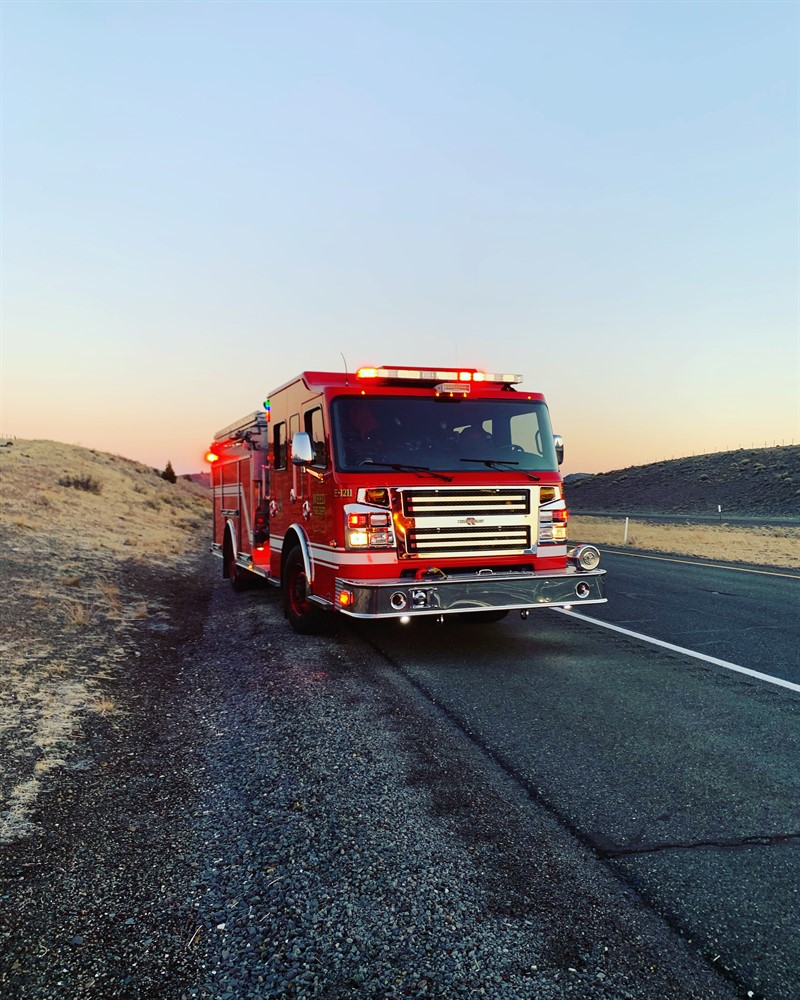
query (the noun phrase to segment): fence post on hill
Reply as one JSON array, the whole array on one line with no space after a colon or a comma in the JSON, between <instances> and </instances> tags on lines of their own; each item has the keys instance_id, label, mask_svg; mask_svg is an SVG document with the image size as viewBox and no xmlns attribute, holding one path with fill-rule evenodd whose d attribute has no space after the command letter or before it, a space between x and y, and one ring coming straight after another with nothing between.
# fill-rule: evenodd
<instances>
[{"instance_id":1,"label":"fence post on hill","mask_svg":"<svg viewBox=\"0 0 800 1000\"><path fill-rule=\"evenodd\" d=\"M627 515L625 519L624 535L623 544L626 545L628 541L629 518Z\"/></svg>"}]
</instances>

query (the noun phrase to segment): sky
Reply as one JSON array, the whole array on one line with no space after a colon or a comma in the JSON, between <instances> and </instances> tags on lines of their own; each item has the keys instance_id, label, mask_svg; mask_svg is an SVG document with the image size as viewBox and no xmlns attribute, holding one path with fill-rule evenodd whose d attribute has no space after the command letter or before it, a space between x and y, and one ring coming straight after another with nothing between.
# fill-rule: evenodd
<instances>
[{"instance_id":1,"label":"sky","mask_svg":"<svg viewBox=\"0 0 800 1000\"><path fill-rule=\"evenodd\" d=\"M5 2L0 3L0 300L0 434L79 444L185 473L201 471L213 432L258 407L269 392L303 370L354 370L361 365L467 366L525 375L524 388L544 393L567 452L563 472L598 472L692 454L800 440L800 5L793 2L338 2Z\"/></svg>"}]
</instances>

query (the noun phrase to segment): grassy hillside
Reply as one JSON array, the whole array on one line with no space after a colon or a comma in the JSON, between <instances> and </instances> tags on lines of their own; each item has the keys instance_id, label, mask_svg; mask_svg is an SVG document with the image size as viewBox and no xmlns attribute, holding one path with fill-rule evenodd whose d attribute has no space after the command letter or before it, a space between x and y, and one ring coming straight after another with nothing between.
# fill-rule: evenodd
<instances>
[{"instance_id":1,"label":"grassy hillside","mask_svg":"<svg viewBox=\"0 0 800 1000\"><path fill-rule=\"evenodd\" d=\"M800 446L793 445L758 449L746 449L671 460L583 477L568 478L566 498L574 511L681 514L715 514L719 505L729 514L768 516L773 515L800 515Z\"/></svg>"},{"instance_id":2,"label":"grassy hillside","mask_svg":"<svg viewBox=\"0 0 800 1000\"><path fill-rule=\"evenodd\" d=\"M32 547L65 541L76 550L99 554L105 551L121 558L172 558L182 552L208 507L208 494L201 486L180 478L174 485L162 479L153 469L125 458L57 442L16 440L13 444L0 448L0 481L5 501L0 510L0 528L19 531Z\"/></svg>"},{"instance_id":3,"label":"grassy hillside","mask_svg":"<svg viewBox=\"0 0 800 1000\"><path fill-rule=\"evenodd\" d=\"M0 552L0 758L5 763L0 778L0 844L27 831L43 781L50 772L67 766L79 739L83 718L96 713L112 717L119 709L114 693L117 677L139 667L143 637L171 629L166 610L147 585L148 578L171 567L195 565L208 549L210 503L205 489L185 480L171 485L146 466L115 456L55 442L18 440L0 449L0 534L3 542Z\"/></svg>"}]
</instances>

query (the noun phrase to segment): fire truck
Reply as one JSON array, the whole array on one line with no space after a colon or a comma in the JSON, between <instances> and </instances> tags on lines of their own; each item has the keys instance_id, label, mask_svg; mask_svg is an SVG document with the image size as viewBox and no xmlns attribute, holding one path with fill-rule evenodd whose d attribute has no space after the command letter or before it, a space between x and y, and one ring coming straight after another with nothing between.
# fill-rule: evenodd
<instances>
[{"instance_id":1,"label":"fire truck","mask_svg":"<svg viewBox=\"0 0 800 1000\"><path fill-rule=\"evenodd\" d=\"M463 622L496 622L515 609L526 618L532 610L604 603L604 574L597 549L584 545L567 549L567 509L559 466L563 460L563 441L553 434L544 395L521 390L522 376L459 368L433 369L373 367L350 373L306 371L272 392L262 408L218 431L208 452L213 490L213 552L221 558L223 575L239 591L257 576L283 589L284 612L295 630L306 635L324 631L337 614L359 619L395 618L403 623L425 616L456 616Z\"/></svg>"}]
</instances>

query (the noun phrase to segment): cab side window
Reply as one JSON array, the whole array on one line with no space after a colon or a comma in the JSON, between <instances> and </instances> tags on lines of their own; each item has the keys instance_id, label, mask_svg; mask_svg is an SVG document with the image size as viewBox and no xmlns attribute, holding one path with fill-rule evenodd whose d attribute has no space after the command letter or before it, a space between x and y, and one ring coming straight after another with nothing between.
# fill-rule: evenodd
<instances>
[{"instance_id":1,"label":"cab side window","mask_svg":"<svg viewBox=\"0 0 800 1000\"><path fill-rule=\"evenodd\" d=\"M311 438L314 455L313 466L320 468L325 468L327 461L323 420L321 407L317 407L308 411L304 415L304 428Z\"/></svg>"},{"instance_id":2,"label":"cab side window","mask_svg":"<svg viewBox=\"0 0 800 1000\"><path fill-rule=\"evenodd\" d=\"M285 469L287 461L286 436L286 426L285 422L280 422L273 428L273 460L275 469Z\"/></svg>"}]
</instances>

